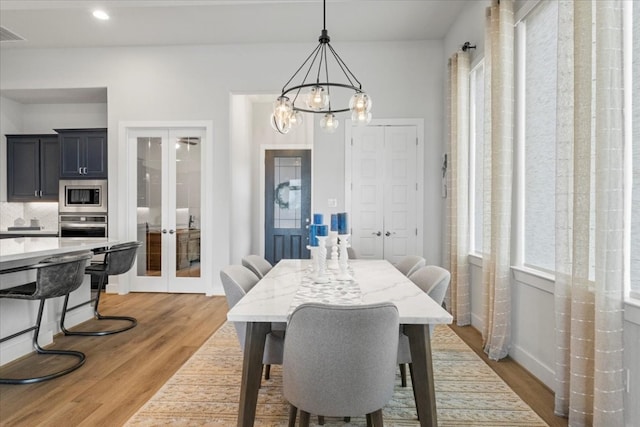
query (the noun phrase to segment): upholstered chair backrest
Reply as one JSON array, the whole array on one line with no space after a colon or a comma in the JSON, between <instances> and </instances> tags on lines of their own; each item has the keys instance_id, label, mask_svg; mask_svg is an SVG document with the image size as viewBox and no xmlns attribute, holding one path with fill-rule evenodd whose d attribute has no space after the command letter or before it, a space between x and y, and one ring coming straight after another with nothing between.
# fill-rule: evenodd
<instances>
[{"instance_id":1,"label":"upholstered chair backrest","mask_svg":"<svg viewBox=\"0 0 640 427\"><path fill-rule=\"evenodd\" d=\"M317 303L306 303L297 307L292 313L288 324L284 346L283 377L283 392L286 399L294 406L306 412L328 416L354 416L372 413L383 407L392 397L395 379L399 321L397 308L391 303L385 303L357 306L330 305Z\"/></svg>"},{"instance_id":2,"label":"upholstered chair backrest","mask_svg":"<svg viewBox=\"0 0 640 427\"><path fill-rule=\"evenodd\" d=\"M262 257L258 255L248 255L242 258L242 265L249 269L261 279L271 270L272 266L267 260Z\"/></svg>"},{"instance_id":3,"label":"upholstered chair backrest","mask_svg":"<svg viewBox=\"0 0 640 427\"><path fill-rule=\"evenodd\" d=\"M426 262L424 258L420 256L414 255L410 255L405 257L397 263L395 265L396 268L403 273L407 277L420 268L424 266Z\"/></svg>"}]
</instances>

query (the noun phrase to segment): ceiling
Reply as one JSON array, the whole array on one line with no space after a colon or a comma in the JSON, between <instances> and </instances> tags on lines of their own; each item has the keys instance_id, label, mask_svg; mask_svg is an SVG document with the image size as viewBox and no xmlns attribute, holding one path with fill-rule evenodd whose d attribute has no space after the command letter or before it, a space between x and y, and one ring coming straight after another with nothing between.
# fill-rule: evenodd
<instances>
[{"instance_id":1,"label":"ceiling","mask_svg":"<svg viewBox=\"0 0 640 427\"><path fill-rule=\"evenodd\" d=\"M322 27L323 13L321 0L34 0L1 0L0 5L0 26L26 40L0 42L0 49L57 48L169 45L308 42L315 43ZM442 39L468 0L328 0L326 6L326 28L334 41L372 41L425 40ZM94 19L91 12L99 7L111 15L108 21Z\"/></svg>"},{"instance_id":2,"label":"ceiling","mask_svg":"<svg viewBox=\"0 0 640 427\"><path fill-rule=\"evenodd\" d=\"M18 41L0 41L0 55L3 50L49 48L89 48L115 46L148 46L303 42L315 46L323 24L323 8L321 0L0 0L0 40L6 40L6 31L23 39ZM352 42L426 40L442 40L466 2L474 0L326 0L326 27L335 45L343 41ZM0 90L0 95L23 104L82 103L107 103L106 88L15 90ZM92 12L99 8L111 15L108 21L100 21L92 16Z\"/></svg>"}]
</instances>

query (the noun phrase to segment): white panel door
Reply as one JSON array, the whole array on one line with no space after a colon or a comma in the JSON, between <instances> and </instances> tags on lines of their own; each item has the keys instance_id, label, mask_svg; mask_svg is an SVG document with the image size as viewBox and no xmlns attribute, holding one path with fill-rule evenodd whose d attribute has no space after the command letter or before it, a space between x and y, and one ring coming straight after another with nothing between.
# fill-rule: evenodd
<instances>
[{"instance_id":1,"label":"white panel door","mask_svg":"<svg viewBox=\"0 0 640 427\"><path fill-rule=\"evenodd\" d=\"M416 127L385 126L385 146L384 155L385 159L384 212L384 258L393 263L397 262L405 256L416 254L417 219L417 180Z\"/></svg>"},{"instance_id":2,"label":"white panel door","mask_svg":"<svg viewBox=\"0 0 640 427\"><path fill-rule=\"evenodd\" d=\"M352 245L358 257L372 259L386 259L393 263L410 254L416 254L417 204L417 148L416 139L417 131L415 126L370 126L362 128L353 128L351 154L351 209Z\"/></svg>"},{"instance_id":3,"label":"white panel door","mask_svg":"<svg viewBox=\"0 0 640 427\"><path fill-rule=\"evenodd\" d=\"M384 258L383 236L384 220L384 200L383 196L384 186L384 158L382 154L384 150L384 127L367 127L359 129L353 134L352 181L353 190L351 216L352 247L357 248L357 253L360 258L379 259Z\"/></svg>"}]
</instances>

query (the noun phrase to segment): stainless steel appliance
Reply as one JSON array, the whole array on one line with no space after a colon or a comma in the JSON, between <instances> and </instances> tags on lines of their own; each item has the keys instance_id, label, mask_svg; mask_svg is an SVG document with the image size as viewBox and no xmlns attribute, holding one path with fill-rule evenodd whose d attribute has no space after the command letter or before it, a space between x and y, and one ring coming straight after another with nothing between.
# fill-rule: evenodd
<instances>
[{"instance_id":1,"label":"stainless steel appliance","mask_svg":"<svg viewBox=\"0 0 640 427\"><path fill-rule=\"evenodd\" d=\"M107 180L59 180L59 215L76 213L77 214L85 213L90 214L107 214L108 208Z\"/></svg>"},{"instance_id":2,"label":"stainless steel appliance","mask_svg":"<svg viewBox=\"0 0 640 427\"><path fill-rule=\"evenodd\" d=\"M103 238L108 236L108 228L107 215L95 214L59 214L59 237L92 238Z\"/></svg>"}]
</instances>

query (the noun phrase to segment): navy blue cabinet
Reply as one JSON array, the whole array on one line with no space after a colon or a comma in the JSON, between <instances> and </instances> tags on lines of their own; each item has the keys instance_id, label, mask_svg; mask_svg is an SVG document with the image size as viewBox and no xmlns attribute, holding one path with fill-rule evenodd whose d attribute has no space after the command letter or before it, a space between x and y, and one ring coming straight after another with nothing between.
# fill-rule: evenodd
<instances>
[{"instance_id":1,"label":"navy blue cabinet","mask_svg":"<svg viewBox=\"0 0 640 427\"><path fill-rule=\"evenodd\" d=\"M36 134L32 135L6 135L7 141L7 198L9 202L58 201L59 160L60 158L58 136L46 134Z\"/></svg>"},{"instance_id":2,"label":"navy blue cabinet","mask_svg":"<svg viewBox=\"0 0 640 427\"><path fill-rule=\"evenodd\" d=\"M60 149L60 178L83 179L107 178L107 129L103 128L96 129L56 129L59 135Z\"/></svg>"}]
</instances>

